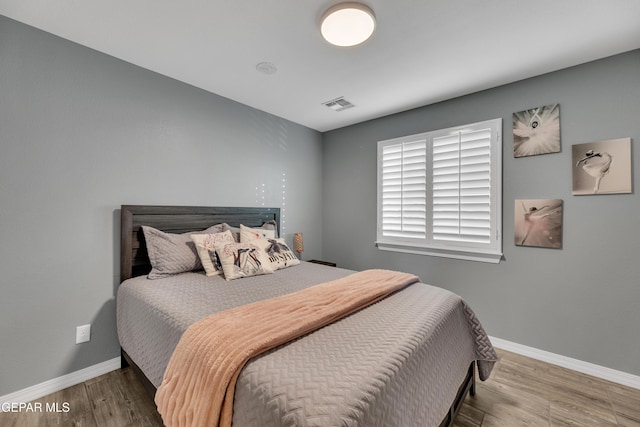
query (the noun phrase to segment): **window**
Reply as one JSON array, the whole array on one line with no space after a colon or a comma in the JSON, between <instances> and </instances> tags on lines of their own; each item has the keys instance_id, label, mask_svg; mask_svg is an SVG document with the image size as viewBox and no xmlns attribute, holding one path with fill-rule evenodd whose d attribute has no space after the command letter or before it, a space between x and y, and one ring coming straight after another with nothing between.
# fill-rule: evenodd
<instances>
[{"instance_id":1,"label":"window","mask_svg":"<svg viewBox=\"0 0 640 427\"><path fill-rule=\"evenodd\" d=\"M501 165L502 143L501 136L502 118L378 142L378 226L376 243L379 249L498 263L502 255L501 233L502 189Z\"/></svg>"}]
</instances>

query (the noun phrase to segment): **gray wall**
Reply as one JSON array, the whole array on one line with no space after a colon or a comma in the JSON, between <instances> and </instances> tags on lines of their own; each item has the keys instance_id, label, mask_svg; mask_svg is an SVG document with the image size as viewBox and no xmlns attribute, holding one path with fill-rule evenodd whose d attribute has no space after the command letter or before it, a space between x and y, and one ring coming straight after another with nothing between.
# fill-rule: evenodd
<instances>
[{"instance_id":1,"label":"gray wall","mask_svg":"<svg viewBox=\"0 0 640 427\"><path fill-rule=\"evenodd\" d=\"M321 257L351 268L385 267L415 272L427 282L448 288L468 298L491 335L639 375L640 341L636 336L640 320L639 203L637 195L571 197L570 144L631 136L635 144L640 134L640 51L635 52L324 134L319 133L63 40L0 16L0 329L0 396L118 356L114 297L118 279L118 209L121 204L264 205L283 207L284 235L290 241L293 231L305 232L305 258ZM505 119L504 158L504 261L497 265L379 252L375 247L376 144L377 140L497 117ZM565 243L562 251L515 247L512 242L514 198L563 198L565 202ZM561 103L563 153L515 160L511 154L510 113L555 102ZM75 326L92 323L92 342L75 346ZM639 150L633 149L634 167L638 165Z\"/></svg>"},{"instance_id":2,"label":"gray wall","mask_svg":"<svg viewBox=\"0 0 640 427\"><path fill-rule=\"evenodd\" d=\"M317 132L161 76L34 29L0 16L0 396L119 356L115 324L115 288L118 282L119 206L125 204L248 206L266 205L283 208L283 235L291 242L293 231L305 232L305 258L321 257L321 135ZM91 342L75 346L75 326L92 323Z\"/></svg>"},{"instance_id":3,"label":"gray wall","mask_svg":"<svg viewBox=\"0 0 640 427\"><path fill-rule=\"evenodd\" d=\"M640 153L636 146L640 140L640 50L629 53L330 132L324 135L323 156L323 256L346 268L361 269L376 267L404 270L418 274L426 282L452 290L468 300L492 336L637 375L640 375L640 309L640 214L639 181ZM504 260L498 265L378 251L374 244L376 236L376 141L483 120L502 117L504 125L503 204ZM571 145L621 137L632 137L635 195L571 196ZM564 200L564 246L562 250L516 247L513 242L514 220L514 199L559 198ZM562 153L513 159L511 117L513 112L560 102Z\"/></svg>"}]
</instances>

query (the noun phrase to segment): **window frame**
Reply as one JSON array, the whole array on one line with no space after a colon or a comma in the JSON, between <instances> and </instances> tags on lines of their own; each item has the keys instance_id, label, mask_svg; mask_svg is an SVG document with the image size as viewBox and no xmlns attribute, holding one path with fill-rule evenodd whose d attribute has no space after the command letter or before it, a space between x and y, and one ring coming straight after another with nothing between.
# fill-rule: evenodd
<instances>
[{"instance_id":1,"label":"window frame","mask_svg":"<svg viewBox=\"0 0 640 427\"><path fill-rule=\"evenodd\" d=\"M502 257L502 118L498 118L479 122L411 135L379 141L377 145L377 225L376 246L381 250L494 263L499 263ZM432 185L434 160L433 155L433 139L454 134L475 132L489 128L491 132L490 151L490 234L488 243L460 242L448 240L433 240L433 189ZM425 216L426 238L405 238L393 236L384 236L382 228L383 212L382 199L382 150L388 146L411 142L425 139L427 148L425 190L426 197Z\"/></svg>"}]
</instances>

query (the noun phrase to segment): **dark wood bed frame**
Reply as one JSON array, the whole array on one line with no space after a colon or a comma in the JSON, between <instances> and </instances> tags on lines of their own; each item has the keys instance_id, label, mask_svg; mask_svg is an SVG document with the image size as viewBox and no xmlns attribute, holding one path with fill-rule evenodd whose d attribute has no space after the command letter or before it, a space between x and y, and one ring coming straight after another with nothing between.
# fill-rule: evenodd
<instances>
[{"instance_id":1,"label":"dark wood bed frame","mask_svg":"<svg viewBox=\"0 0 640 427\"><path fill-rule=\"evenodd\" d=\"M146 225L169 233L182 233L197 230L202 230L214 224L225 223L231 226L237 227L241 224L252 227L257 227L269 221L275 221L279 231L280 227L280 208L240 207L210 207L122 205L121 210L121 233L120 282L129 278L147 274L151 269L141 225Z\"/></svg>"},{"instance_id":2,"label":"dark wood bed frame","mask_svg":"<svg viewBox=\"0 0 640 427\"><path fill-rule=\"evenodd\" d=\"M212 207L176 206L121 205L121 212L120 283L130 278L148 274L151 267L141 226L146 225L169 233L182 233L195 230L202 230L214 224L226 223L237 228L240 224L252 227L258 227L269 221L275 221L280 231L280 208L246 207ZM469 366L465 379L459 388L455 399L447 415L439 427L451 427L467 394L475 395L475 363ZM125 351L121 350L122 367L130 366L139 378L152 398L156 395L156 388L146 377Z\"/></svg>"}]
</instances>

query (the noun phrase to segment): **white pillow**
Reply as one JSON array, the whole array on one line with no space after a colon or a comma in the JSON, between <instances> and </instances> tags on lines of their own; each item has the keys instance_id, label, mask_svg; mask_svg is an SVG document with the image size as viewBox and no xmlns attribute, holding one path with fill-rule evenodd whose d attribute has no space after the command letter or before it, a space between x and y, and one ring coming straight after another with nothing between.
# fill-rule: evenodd
<instances>
[{"instance_id":1,"label":"white pillow","mask_svg":"<svg viewBox=\"0 0 640 427\"><path fill-rule=\"evenodd\" d=\"M276 270L300 264L300 262L293 251L290 249L282 238L274 239L264 238L262 239L257 239L251 242L259 246L266 254L273 270Z\"/></svg>"},{"instance_id":2,"label":"white pillow","mask_svg":"<svg viewBox=\"0 0 640 427\"><path fill-rule=\"evenodd\" d=\"M275 239L275 230L271 229L261 228L251 228L240 224L240 242L243 243L258 239L267 238Z\"/></svg>"},{"instance_id":3,"label":"white pillow","mask_svg":"<svg viewBox=\"0 0 640 427\"><path fill-rule=\"evenodd\" d=\"M264 250L253 242L245 243L223 243L216 245L216 252L221 264L225 279L230 280L239 278L272 273L274 271Z\"/></svg>"},{"instance_id":4,"label":"white pillow","mask_svg":"<svg viewBox=\"0 0 640 427\"><path fill-rule=\"evenodd\" d=\"M225 243L234 243L234 239L231 231L227 230L223 232L208 234L193 234L190 236L194 243L199 257L207 276L212 276L221 274L222 270L220 262L215 251L215 245Z\"/></svg>"}]
</instances>

